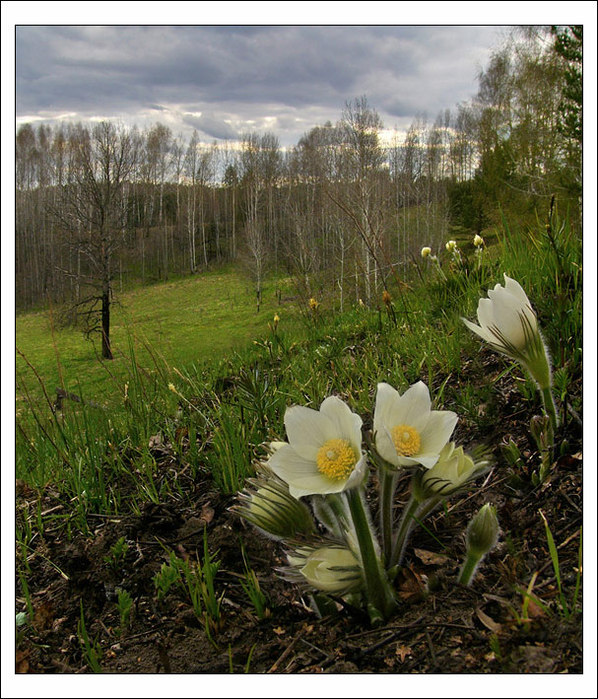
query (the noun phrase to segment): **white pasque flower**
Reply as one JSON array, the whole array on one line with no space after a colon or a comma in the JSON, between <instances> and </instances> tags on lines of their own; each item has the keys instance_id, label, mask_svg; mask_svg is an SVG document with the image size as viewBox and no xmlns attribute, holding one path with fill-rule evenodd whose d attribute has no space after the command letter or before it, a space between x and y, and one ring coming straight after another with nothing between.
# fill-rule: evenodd
<instances>
[{"instance_id":1,"label":"white pasque flower","mask_svg":"<svg viewBox=\"0 0 598 699\"><path fill-rule=\"evenodd\" d=\"M318 410L295 405L286 410L284 419L288 441L277 448L271 456L268 464L272 471L288 484L291 495L296 498L308 495L338 493L360 485L366 473L367 459L362 450L361 418L356 414L339 398L332 396L325 399Z\"/></svg>"},{"instance_id":2,"label":"white pasque flower","mask_svg":"<svg viewBox=\"0 0 598 699\"><path fill-rule=\"evenodd\" d=\"M473 239L473 242L474 246L478 248L483 246L484 244L484 239L478 234L476 234Z\"/></svg>"},{"instance_id":3,"label":"white pasque flower","mask_svg":"<svg viewBox=\"0 0 598 699\"><path fill-rule=\"evenodd\" d=\"M425 259L426 258L430 256L432 251L430 247L428 246L424 246L421 250L421 257Z\"/></svg>"},{"instance_id":4,"label":"white pasque flower","mask_svg":"<svg viewBox=\"0 0 598 699\"><path fill-rule=\"evenodd\" d=\"M518 282L505 275L505 285L496 284L494 288L489 290L487 299L483 298L479 300L477 311L479 326L464 318L462 319L466 326L485 340L496 350L522 363L541 387L545 388L550 386L550 364L546 348L539 330L536 315L525 292Z\"/></svg>"},{"instance_id":5,"label":"white pasque flower","mask_svg":"<svg viewBox=\"0 0 598 699\"><path fill-rule=\"evenodd\" d=\"M441 451L448 441L455 427L458 418L455 412L432 410L429 389L420 381L413 385L402 395L387 383L378 383L374 419L374 425L376 448L381 457L396 467L420 464L430 469L438 460Z\"/></svg>"},{"instance_id":6,"label":"white pasque flower","mask_svg":"<svg viewBox=\"0 0 598 699\"><path fill-rule=\"evenodd\" d=\"M362 576L359 561L353 552L349 549L340 545L330 545L317 548L303 547L288 555L289 564L293 567L311 587L330 594L344 595L361 587L362 583ZM290 572L291 579L298 580L297 576Z\"/></svg>"},{"instance_id":7,"label":"white pasque flower","mask_svg":"<svg viewBox=\"0 0 598 699\"><path fill-rule=\"evenodd\" d=\"M464 453L462 446L456 447L454 442L448 442L441 451L437 463L423 474L421 481L421 487L426 497L431 497L435 495L450 495L456 491L481 472L488 462L475 462L471 457Z\"/></svg>"}]
</instances>

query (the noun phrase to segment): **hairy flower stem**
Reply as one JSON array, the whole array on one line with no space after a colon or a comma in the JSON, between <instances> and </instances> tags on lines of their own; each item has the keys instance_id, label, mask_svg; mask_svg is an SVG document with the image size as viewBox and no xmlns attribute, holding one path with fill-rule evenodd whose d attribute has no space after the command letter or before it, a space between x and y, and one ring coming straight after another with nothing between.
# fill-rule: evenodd
<instances>
[{"instance_id":1,"label":"hairy flower stem","mask_svg":"<svg viewBox=\"0 0 598 699\"><path fill-rule=\"evenodd\" d=\"M392 549L393 502L397 482L398 478L398 474L382 466L378 471L380 486L380 530L382 538L382 546L385 563L388 566L390 560Z\"/></svg>"},{"instance_id":2,"label":"hairy flower stem","mask_svg":"<svg viewBox=\"0 0 598 699\"><path fill-rule=\"evenodd\" d=\"M467 556L464 562L459 575L458 582L461 584L468 586L471 584L473 577L480 563L484 556L479 554L475 554L468 551Z\"/></svg>"},{"instance_id":3,"label":"hairy flower stem","mask_svg":"<svg viewBox=\"0 0 598 699\"><path fill-rule=\"evenodd\" d=\"M397 603L390 584L379 558L368 516L366 511L361 488L356 488L345 492L358 543L363 570L368 609L372 623L380 622L388 618L396 608Z\"/></svg>"},{"instance_id":4,"label":"hairy flower stem","mask_svg":"<svg viewBox=\"0 0 598 699\"><path fill-rule=\"evenodd\" d=\"M408 503L403 512L397 531L395 535L390 558L387 564L388 568L401 564L412 531L415 525L420 522L435 509L442 499L441 497L433 497L421 502L412 494Z\"/></svg>"},{"instance_id":5,"label":"hairy flower stem","mask_svg":"<svg viewBox=\"0 0 598 699\"><path fill-rule=\"evenodd\" d=\"M545 411L550 421L553 432L555 432L559 424L558 412L550 386L547 386L540 389Z\"/></svg>"}]
</instances>

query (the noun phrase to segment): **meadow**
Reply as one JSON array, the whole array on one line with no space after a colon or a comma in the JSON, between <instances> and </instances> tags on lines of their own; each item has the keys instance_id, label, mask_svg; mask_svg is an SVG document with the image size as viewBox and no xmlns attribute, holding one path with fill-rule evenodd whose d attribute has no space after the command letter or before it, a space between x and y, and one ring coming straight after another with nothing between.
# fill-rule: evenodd
<instances>
[{"instance_id":1,"label":"meadow","mask_svg":"<svg viewBox=\"0 0 598 699\"><path fill-rule=\"evenodd\" d=\"M394 279L372 307L357 303L340 313L326 293L313 304L295 294L292 278L267 280L259 313L249 283L232 267L122 293L113 315L114 362L100 361L95 344L75 328L60 328L60 308L17 316L16 544L17 548L17 669L38 672L559 672L581 671L581 538L582 278L580 235L564 219L522 228L507 221L484 235L491 243L476 257L470 244L459 260L444 252L437 267L426 259L416 260L405 279ZM313 604L310 595L274 572L285 563L284 548L259 535L229 509L273 441L285 439L284 412L290 404L317 408L328 395L338 396L363 418L364 434L371 432L376 385L385 381L402 392L421 379L429 388L435 410L452 410L460 416L454 438L468 450L483 444L494 456L486 477L449 498L413 536L412 545L394 583L400 609L374 628L359 607L335 599L333 606ZM561 420L552 443L542 446L530 432L530 419L544 410L535 384L516 362L493 351L465 327L461 317L474 318L479 298L506 275L519 281L533 305L553 362L553 392ZM455 584L467 522L485 501L495 505L502 534L471 586ZM404 506L410 490L407 474L399 477L396 502ZM81 398L56 402L57 387ZM378 481L372 474L367 493L372 504Z\"/></svg>"}]
</instances>

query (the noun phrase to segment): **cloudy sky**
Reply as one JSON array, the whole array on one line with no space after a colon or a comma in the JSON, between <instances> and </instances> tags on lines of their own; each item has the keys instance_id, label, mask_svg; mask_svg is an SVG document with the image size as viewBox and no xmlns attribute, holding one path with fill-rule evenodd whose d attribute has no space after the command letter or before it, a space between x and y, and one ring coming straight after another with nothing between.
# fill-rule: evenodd
<instances>
[{"instance_id":1,"label":"cloudy sky","mask_svg":"<svg viewBox=\"0 0 598 699\"><path fill-rule=\"evenodd\" d=\"M203 140L234 139L248 130L273 131L284 145L293 145L312 126L339 119L345 102L365 94L388 129L406 129L417 114L426 114L432 121L440 111L472 98L477 88L476 75L509 29L504 26L296 26L21 26L16 26L16 122L116 118L144 127L159 120L187 138L195 127Z\"/></svg>"}]
</instances>

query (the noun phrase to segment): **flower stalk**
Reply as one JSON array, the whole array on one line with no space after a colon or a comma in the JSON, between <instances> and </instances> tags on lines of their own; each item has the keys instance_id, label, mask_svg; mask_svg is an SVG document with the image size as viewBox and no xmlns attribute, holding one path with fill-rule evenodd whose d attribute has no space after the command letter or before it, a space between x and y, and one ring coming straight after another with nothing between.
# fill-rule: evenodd
<instances>
[{"instance_id":1,"label":"flower stalk","mask_svg":"<svg viewBox=\"0 0 598 699\"><path fill-rule=\"evenodd\" d=\"M542 398L544 409L547 416L549 418L553 433L553 435L559 425L559 420L558 413L551 387L549 386L542 387L540 391Z\"/></svg>"},{"instance_id":2,"label":"flower stalk","mask_svg":"<svg viewBox=\"0 0 598 699\"><path fill-rule=\"evenodd\" d=\"M394 509L393 504L396 487L398 479L398 474L384 466L380 466L378 471L380 487L380 510L379 514L380 522L380 530L382 542L382 547L385 563L388 566L391 556L393 540L393 517Z\"/></svg>"},{"instance_id":3,"label":"flower stalk","mask_svg":"<svg viewBox=\"0 0 598 699\"><path fill-rule=\"evenodd\" d=\"M483 559L494 547L498 541L499 526L495 508L489 504L485 504L476 514L469 523L466 534L466 541L467 547L465 559L458 578L458 582L465 585L470 585L479 565Z\"/></svg>"},{"instance_id":4,"label":"flower stalk","mask_svg":"<svg viewBox=\"0 0 598 699\"><path fill-rule=\"evenodd\" d=\"M483 558L483 555L468 552L468 553L462 566L460 572L458 579L458 583L468 586L470 585L479 565Z\"/></svg>"},{"instance_id":5,"label":"flower stalk","mask_svg":"<svg viewBox=\"0 0 598 699\"><path fill-rule=\"evenodd\" d=\"M373 535L361 487L344 492L353 523L360 555L368 604L368 609L372 623L376 623L388 618L397 605L397 601L381 563Z\"/></svg>"}]
</instances>

